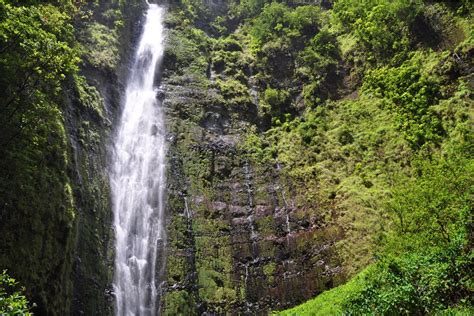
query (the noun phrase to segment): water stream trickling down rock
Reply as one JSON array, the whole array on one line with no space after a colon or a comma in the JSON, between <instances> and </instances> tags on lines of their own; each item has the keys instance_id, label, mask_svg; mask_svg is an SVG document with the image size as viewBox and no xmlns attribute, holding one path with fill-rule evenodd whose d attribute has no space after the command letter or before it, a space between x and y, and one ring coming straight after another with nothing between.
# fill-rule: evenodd
<instances>
[{"instance_id":1,"label":"water stream trickling down rock","mask_svg":"<svg viewBox=\"0 0 474 316\"><path fill-rule=\"evenodd\" d=\"M164 9L151 3L146 14L145 22L126 89L124 107L114 144L114 153L112 162L111 183L114 214L114 224L116 235L116 249L114 284L114 290L116 298L116 315L157 315L160 287L156 280L157 262L165 262L156 257L165 241L164 212L164 198L166 182L165 175L165 158L166 152L165 133L161 103L156 97L156 91L154 85L156 68L163 56L164 36L163 21Z\"/></svg>"}]
</instances>

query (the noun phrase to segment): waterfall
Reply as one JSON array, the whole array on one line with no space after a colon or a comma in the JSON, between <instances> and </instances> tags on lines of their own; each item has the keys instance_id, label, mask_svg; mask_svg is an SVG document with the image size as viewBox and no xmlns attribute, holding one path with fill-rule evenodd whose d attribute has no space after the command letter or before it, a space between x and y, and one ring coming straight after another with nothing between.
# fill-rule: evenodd
<instances>
[{"instance_id":1,"label":"waterfall","mask_svg":"<svg viewBox=\"0 0 474 316\"><path fill-rule=\"evenodd\" d=\"M114 284L113 285L116 298L116 315L154 315L158 313L157 303L159 288L156 283L156 264L159 245L163 245L165 238L164 205L165 184L165 156L166 152L165 133L161 103L156 97L154 85L156 69L163 55L164 37L163 17L164 9L154 4L149 4L143 29L126 89L124 106L114 144L114 153L112 161L111 180L112 198L114 213L114 225L116 236L116 250Z\"/></svg>"}]
</instances>

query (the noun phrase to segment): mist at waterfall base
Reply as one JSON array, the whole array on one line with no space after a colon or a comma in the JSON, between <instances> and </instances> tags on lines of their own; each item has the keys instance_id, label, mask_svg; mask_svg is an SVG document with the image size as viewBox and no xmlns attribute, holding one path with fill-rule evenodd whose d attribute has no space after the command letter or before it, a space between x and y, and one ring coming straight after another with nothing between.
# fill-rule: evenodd
<instances>
[{"instance_id":1,"label":"mist at waterfall base","mask_svg":"<svg viewBox=\"0 0 474 316\"><path fill-rule=\"evenodd\" d=\"M116 250L114 282L113 286L116 299L116 315L158 315L159 284L156 283L157 255L165 240L164 214L165 166L166 146L161 102L156 99L156 91L154 87L155 72L163 55L164 35L163 23L164 9L154 4L149 4L143 29L126 89L124 107L114 144L114 152L112 161L111 180L112 197L114 212L114 225L116 236Z\"/></svg>"}]
</instances>

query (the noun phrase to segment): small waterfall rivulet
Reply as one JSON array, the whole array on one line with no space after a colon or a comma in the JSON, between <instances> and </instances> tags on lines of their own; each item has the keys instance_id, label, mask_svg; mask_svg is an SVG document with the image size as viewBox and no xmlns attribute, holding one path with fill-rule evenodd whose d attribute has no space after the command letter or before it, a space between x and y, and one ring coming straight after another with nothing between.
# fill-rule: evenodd
<instances>
[{"instance_id":1,"label":"small waterfall rivulet","mask_svg":"<svg viewBox=\"0 0 474 316\"><path fill-rule=\"evenodd\" d=\"M122 316L137 315L158 315L158 300L159 286L156 281L157 255L165 240L164 197L165 191L165 159L166 149L163 116L161 103L156 97L157 93L154 86L156 68L163 56L164 42L164 30L163 23L164 9L154 4L149 4L143 29L126 89L124 107L114 144L114 153L112 161L111 179L112 199L114 211L114 225L116 236L116 250L114 284L114 290L116 298L116 315Z\"/></svg>"}]
</instances>

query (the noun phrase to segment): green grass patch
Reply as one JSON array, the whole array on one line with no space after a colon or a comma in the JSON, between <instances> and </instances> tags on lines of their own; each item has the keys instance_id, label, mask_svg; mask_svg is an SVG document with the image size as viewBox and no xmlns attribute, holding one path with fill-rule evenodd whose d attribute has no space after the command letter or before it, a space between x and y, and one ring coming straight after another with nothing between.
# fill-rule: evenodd
<instances>
[{"instance_id":1,"label":"green grass patch","mask_svg":"<svg viewBox=\"0 0 474 316\"><path fill-rule=\"evenodd\" d=\"M302 304L290 309L273 313L276 315L297 316L308 315L343 315L343 305L348 299L350 297L361 290L364 284L364 278L370 271L374 269L373 266L369 266L348 282L344 284L322 293L316 297Z\"/></svg>"}]
</instances>

